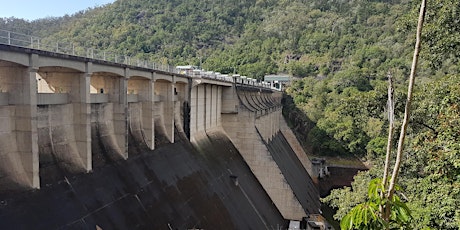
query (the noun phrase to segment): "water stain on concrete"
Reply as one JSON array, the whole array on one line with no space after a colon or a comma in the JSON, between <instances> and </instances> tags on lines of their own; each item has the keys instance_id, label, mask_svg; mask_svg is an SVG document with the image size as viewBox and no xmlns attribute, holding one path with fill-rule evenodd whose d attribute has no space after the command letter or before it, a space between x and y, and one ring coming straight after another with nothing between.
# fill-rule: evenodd
<instances>
[{"instance_id":1,"label":"water stain on concrete","mask_svg":"<svg viewBox=\"0 0 460 230\"><path fill-rule=\"evenodd\" d=\"M186 139L184 133L176 132L176 143L163 144L153 151L149 150L143 143L130 143L129 160L103 160L94 167L92 173L70 174L62 174L38 190L19 193L0 193L0 201L7 205L0 205L0 229L96 229L96 225L103 229L189 229L193 228L216 229L244 229L285 228L287 224L236 149L227 137L222 132L214 132L199 140L197 149ZM236 186L230 175L237 175L239 182ZM101 140L97 137L92 140L96 143ZM101 152L107 151L101 148Z\"/></svg>"}]
</instances>

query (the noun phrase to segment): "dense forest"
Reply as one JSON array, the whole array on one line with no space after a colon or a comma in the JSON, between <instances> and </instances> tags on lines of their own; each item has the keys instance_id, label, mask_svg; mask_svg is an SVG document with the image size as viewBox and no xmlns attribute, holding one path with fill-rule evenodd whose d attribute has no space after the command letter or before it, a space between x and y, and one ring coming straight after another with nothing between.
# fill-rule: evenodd
<instances>
[{"instance_id":1,"label":"dense forest","mask_svg":"<svg viewBox=\"0 0 460 230\"><path fill-rule=\"evenodd\" d=\"M387 78L390 74L395 81L395 116L397 133L403 116L410 65L415 39L419 1L399 0L218 0L118 0L111 4L58 18L46 18L33 21L11 18L0 19L0 28L83 46L109 50L172 65L189 64L224 73L237 73L260 79L266 74L287 73L297 78L286 91L295 104L294 110L303 114L294 126L303 127L303 142L309 146L315 155L353 155L372 164L371 170L356 175L352 188L336 189L323 201L338 209L335 218L340 219L355 205L366 199L367 187L372 178L381 177L387 141ZM460 3L456 0L430 0L428 4L411 118L405 148L399 183L412 216L411 227L415 229L460 229L460 96Z\"/></svg>"}]
</instances>

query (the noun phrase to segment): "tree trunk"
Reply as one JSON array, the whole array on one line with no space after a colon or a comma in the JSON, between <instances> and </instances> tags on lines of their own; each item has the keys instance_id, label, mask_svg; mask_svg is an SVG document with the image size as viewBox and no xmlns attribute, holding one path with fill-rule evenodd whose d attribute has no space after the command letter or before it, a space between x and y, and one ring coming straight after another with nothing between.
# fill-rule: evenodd
<instances>
[{"instance_id":1,"label":"tree trunk","mask_svg":"<svg viewBox=\"0 0 460 230\"><path fill-rule=\"evenodd\" d=\"M388 117L389 125L386 155L383 178L382 183L383 190L380 195L382 200L384 199L386 195L385 192L387 188L388 181L389 167L391 155L391 151L393 143L392 142L394 131L394 94L393 81L392 77L391 72L388 72L388 103L387 101ZM381 204L379 208L381 213L383 213L384 209L383 204ZM387 219L383 219L388 222L389 220Z\"/></svg>"},{"instance_id":2,"label":"tree trunk","mask_svg":"<svg viewBox=\"0 0 460 230\"><path fill-rule=\"evenodd\" d=\"M408 92L406 104L404 117L400 134L396 156L396 160L391 179L389 184L387 196L388 201L392 200L395 190L395 186L399 172L402 159L402 155L404 147L404 142L407 128L410 116L410 108L412 100L413 88L415 81L416 69L419 55L420 51L421 39L421 34L425 15L426 9L426 0L422 0L418 21L416 36L416 41L410 75L409 80ZM388 220L390 212L391 205L387 204L385 208L386 209L384 214L383 219Z\"/></svg>"}]
</instances>

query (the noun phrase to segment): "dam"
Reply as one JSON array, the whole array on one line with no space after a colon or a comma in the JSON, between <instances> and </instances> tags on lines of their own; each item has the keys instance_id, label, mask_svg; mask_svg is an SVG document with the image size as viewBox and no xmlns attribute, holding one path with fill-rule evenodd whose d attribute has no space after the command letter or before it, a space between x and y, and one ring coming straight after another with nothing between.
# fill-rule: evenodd
<instances>
[{"instance_id":1,"label":"dam","mask_svg":"<svg viewBox=\"0 0 460 230\"><path fill-rule=\"evenodd\" d=\"M0 44L0 229L287 229L290 221L317 222L308 220L317 219L320 214L319 194L311 164L282 117L281 104L282 93L247 80L215 75L189 76L167 69L163 70L29 48Z\"/></svg>"}]
</instances>

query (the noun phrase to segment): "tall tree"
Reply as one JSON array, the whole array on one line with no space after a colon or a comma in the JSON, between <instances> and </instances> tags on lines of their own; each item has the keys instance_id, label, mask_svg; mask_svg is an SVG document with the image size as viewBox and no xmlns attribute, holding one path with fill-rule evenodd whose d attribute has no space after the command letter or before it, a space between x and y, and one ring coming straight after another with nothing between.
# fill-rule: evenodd
<instances>
[{"instance_id":1,"label":"tall tree","mask_svg":"<svg viewBox=\"0 0 460 230\"><path fill-rule=\"evenodd\" d=\"M368 191L368 201L364 203L359 204L354 208L342 219L341 224L342 229L350 229L357 228L359 229L390 228L390 223L393 222L401 226L408 223L408 217L410 213L407 207L395 193L398 189L397 182L402 161L405 139L411 111L412 98L416 75L421 43L421 36L426 9L426 0L422 0L418 20L415 45L409 81L407 97L399 140L396 155L396 159L392 174L388 186L386 180L389 170L389 161L391 152L392 130L392 114L389 115L390 123L388 142L387 148L387 154L383 180L375 180L371 181ZM392 101L392 93L391 78L390 76L389 99L389 107L391 107Z\"/></svg>"}]
</instances>

